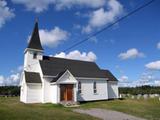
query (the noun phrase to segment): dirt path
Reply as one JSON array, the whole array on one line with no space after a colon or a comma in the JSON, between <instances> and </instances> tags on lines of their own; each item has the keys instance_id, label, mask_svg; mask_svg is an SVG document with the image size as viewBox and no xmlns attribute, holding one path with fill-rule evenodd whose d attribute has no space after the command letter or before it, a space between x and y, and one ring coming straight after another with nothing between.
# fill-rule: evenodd
<instances>
[{"instance_id":1,"label":"dirt path","mask_svg":"<svg viewBox=\"0 0 160 120\"><path fill-rule=\"evenodd\" d=\"M72 111L84 114L86 114L99 118L103 120L146 120L144 119L133 116L120 112L108 110L95 108L94 109L90 109L86 110L82 109L75 109Z\"/></svg>"}]
</instances>

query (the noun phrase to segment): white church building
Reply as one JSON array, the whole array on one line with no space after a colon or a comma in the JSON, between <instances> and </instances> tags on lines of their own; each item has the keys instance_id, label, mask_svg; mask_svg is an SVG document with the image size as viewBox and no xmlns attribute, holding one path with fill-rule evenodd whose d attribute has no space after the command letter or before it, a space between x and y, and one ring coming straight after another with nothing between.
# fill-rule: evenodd
<instances>
[{"instance_id":1,"label":"white church building","mask_svg":"<svg viewBox=\"0 0 160 120\"><path fill-rule=\"evenodd\" d=\"M34 29L27 48L25 49L24 56L24 70L22 74L21 85L20 97L20 101L26 103L52 103L56 104L65 101L81 102L82 101L92 101L103 100L114 99L119 97L118 86L118 81L109 70L104 70L100 69L96 63L94 62L83 61L52 57L48 56L44 56L44 50L41 45L39 34L38 25L36 21Z\"/></svg>"}]
</instances>

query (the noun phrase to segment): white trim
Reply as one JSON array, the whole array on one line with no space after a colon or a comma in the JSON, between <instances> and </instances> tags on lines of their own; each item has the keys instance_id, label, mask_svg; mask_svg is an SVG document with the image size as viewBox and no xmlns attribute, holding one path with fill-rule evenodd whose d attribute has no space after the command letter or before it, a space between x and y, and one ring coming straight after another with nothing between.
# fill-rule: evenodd
<instances>
[{"instance_id":1,"label":"white trim","mask_svg":"<svg viewBox=\"0 0 160 120\"><path fill-rule=\"evenodd\" d=\"M95 80L100 80L98 79L103 80L110 80L107 78L92 78L80 77L74 77L77 79L82 79Z\"/></svg>"},{"instance_id":2,"label":"white trim","mask_svg":"<svg viewBox=\"0 0 160 120\"><path fill-rule=\"evenodd\" d=\"M44 78L51 77L53 78L58 76L55 76L43 75Z\"/></svg>"},{"instance_id":3,"label":"white trim","mask_svg":"<svg viewBox=\"0 0 160 120\"><path fill-rule=\"evenodd\" d=\"M117 81L113 81L109 80L111 81L107 81L107 83L117 84L119 82Z\"/></svg>"},{"instance_id":4,"label":"white trim","mask_svg":"<svg viewBox=\"0 0 160 120\"><path fill-rule=\"evenodd\" d=\"M27 50L36 51L44 53L43 51L45 50L32 49L33 48L26 48L24 51L25 54L27 51Z\"/></svg>"},{"instance_id":5,"label":"white trim","mask_svg":"<svg viewBox=\"0 0 160 120\"><path fill-rule=\"evenodd\" d=\"M49 84L51 85L56 85L56 82L52 82L52 83Z\"/></svg>"},{"instance_id":6,"label":"white trim","mask_svg":"<svg viewBox=\"0 0 160 120\"><path fill-rule=\"evenodd\" d=\"M95 78L83 77L74 77L77 79L89 79L94 80L92 79L97 80L97 79L104 80L109 80L109 78ZM51 76L45 75L42 77L53 77L53 78L58 76ZM70 73L70 72L69 71L69 73Z\"/></svg>"},{"instance_id":7,"label":"white trim","mask_svg":"<svg viewBox=\"0 0 160 120\"><path fill-rule=\"evenodd\" d=\"M20 81L19 85L22 86L23 78L25 75L24 76L24 71L22 71L20 75ZM24 79L24 81L25 81L25 80Z\"/></svg>"},{"instance_id":8,"label":"white trim","mask_svg":"<svg viewBox=\"0 0 160 120\"><path fill-rule=\"evenodd\" d=\"M62 76L55 82L58 84L62 84L59 82L61 79L61 77L62 79L67 72L76 80L76 83L75 82L71 82L63 83L64 84L69 84L67 83L76 84L77 83L77 80L75 78L68 69L62 74L64 75L60 75Z\"/></svg>"},{"instance_id":9,"label":"white trim","mask_svg":"<svg viewBox=\"0 0 160 120\"><path fill-rule=\"evenodd\" d=\"M32 85L42 85L42 83L27 83L25 84Z\"/></svg>"}]
</instances>

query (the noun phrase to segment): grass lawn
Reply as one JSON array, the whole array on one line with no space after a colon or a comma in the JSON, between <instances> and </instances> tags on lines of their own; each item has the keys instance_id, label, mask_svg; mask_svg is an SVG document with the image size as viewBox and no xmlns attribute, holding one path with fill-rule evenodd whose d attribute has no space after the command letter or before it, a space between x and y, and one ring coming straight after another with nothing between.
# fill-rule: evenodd
<instances>
[{"instance_id":1,"label":"grass lawn","mask_svg":"<svg viewBox=\"0 0 160 120\"><path fill-rule=\"evenodd\" d=\"M47 104L24 104L19 102L19 98L17 97L7 97L9 98L0 97L0 120L97 120L99 119L90 116L76 113L72 112L72 109L70 108L65 108L59 105Z\"/></svg>"},{"instance_id":2,"label":"grass lawn","mask_svg":"<svg viewBox=\"0 0 160 120\"><path fill-rule=\"evenodd\" d=\"M108 101L92 102L85 103L81 105L81 108L98 108L109 109L118 111L130 114L138 117L145 118L149 120L160 120L160 102L157 97L157 99L150 99L146 100L142 99L136 100L137 99L131 100L133 99L120 100Z\"/></svg>"},{"instance_id":3,"label":"grass lawn","mask_svg":"<svg viewBox=\"0 0 160 120\"><path fill-rule=\"evenodd\" d=\"M97 118L85 115L72 112L72 108L65 108L60 105L48 104L24 104L19 102L19 98L17 97L7 97L9 98L0 97L0 120L97 120ZM104 101L94 102L90 102L81 104L80 108L88 109L91 108L98 108L109 109L118 111L130 114L136 116L148 119L149 120L160 120L160 102L158 99L154 99L142 100L144 99L137 100L128 99L124 100Z\"/></svg>"}]
</instances>

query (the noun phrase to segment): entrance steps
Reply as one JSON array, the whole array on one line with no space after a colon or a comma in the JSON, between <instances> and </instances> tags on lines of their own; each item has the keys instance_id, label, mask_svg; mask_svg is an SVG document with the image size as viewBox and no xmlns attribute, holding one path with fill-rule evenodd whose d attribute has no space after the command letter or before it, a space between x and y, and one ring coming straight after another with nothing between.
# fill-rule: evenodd
<instances>
[{"instance_id":1,"label":"entrance steps","mask_svg":"<svg viewBox=\"0 0 160 120\"><path fill-rule=\"evenodd\" d=\"M80 103L79 102L71 101L62 101L59 103L65 107L79 107L80 105Z\"/></svg>"}]
</instances>

